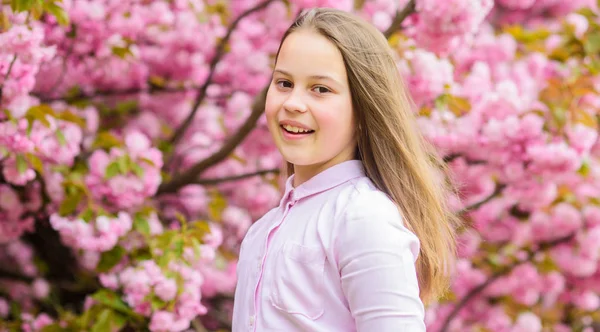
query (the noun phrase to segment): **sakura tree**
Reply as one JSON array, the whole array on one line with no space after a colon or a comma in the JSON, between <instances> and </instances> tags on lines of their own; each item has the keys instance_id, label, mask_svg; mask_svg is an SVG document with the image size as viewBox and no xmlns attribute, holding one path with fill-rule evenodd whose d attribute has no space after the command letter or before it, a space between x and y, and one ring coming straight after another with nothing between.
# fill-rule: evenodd
<instances>
[{"instance_id":1,"label":"sakura tree","mask_svg":"<svg viewBox=\"0 0 600 332\"><path fill-rule=\"evenodd\" d=\"M598 135L600 23L596 1L521 0L212 0L132 1L14 0L1 4L0 19L0 197L0 330L49 331L69 329L102 330L199 331L229 329L238 245L250 224L278 203L281 185L279 170L282 160L271 140L262 115L265 91L280 37L301 9L320 5L356 12L383 31L397 55L398 66L416 103L421 130L447 162L459 191L450 201L466 222L460 232L460 249L448 295L428 308L427 321L431 331L552 331L591 330L599 322L600 176Z\"/></svg>"}]
</instances>

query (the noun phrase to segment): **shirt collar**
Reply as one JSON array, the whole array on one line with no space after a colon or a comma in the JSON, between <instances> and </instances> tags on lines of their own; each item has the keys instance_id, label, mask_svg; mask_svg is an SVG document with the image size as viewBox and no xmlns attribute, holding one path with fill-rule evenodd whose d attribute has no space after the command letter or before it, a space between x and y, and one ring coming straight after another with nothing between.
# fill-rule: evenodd
<instances>
[{"instance_id":1,"label":"shirt collar","mask_svg":"<svg viewBox=\"0 0 600 332\"><path fill-rule=\"evenodd\" d=\"M325 191L353 179L365 176L364 167L361 160L350 160L335 165L321 172L302 184L296 188L293 187L294 173L287 180L285 186L285 191L280 203L282 205L289 201L295 202L305 197Z\"/></svg>"}]
</instances>

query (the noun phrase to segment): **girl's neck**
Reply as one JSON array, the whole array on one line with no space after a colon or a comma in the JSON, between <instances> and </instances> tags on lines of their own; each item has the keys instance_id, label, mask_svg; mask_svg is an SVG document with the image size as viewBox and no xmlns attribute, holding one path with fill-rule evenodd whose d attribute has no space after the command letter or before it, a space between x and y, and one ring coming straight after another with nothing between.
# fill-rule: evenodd
<instances>
[{"instance_id":1,"label":"girl's neck","mask_svg":"<svg viewBox=\"0 0 600 332\"><path fill-rule=\"evenodd\" d=\"M314 164L310 165L294 165L294 178L292 184L295 189L318 174L328 169L329 168L346 161L354 159L350 157L337 159L335 158L323 163Z\"/></svg>"}]
</instances>

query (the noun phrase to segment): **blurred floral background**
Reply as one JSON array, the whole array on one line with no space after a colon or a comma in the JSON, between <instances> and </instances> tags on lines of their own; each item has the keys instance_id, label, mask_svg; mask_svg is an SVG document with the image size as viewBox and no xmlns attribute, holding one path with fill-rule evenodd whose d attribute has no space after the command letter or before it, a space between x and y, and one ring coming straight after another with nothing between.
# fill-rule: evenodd
<instances>
[{"instance_id":1,"label":"blurred floral background","mask_svg":"<svg viewBox=\"0 0 600 332\"><path fill-rule=\"evenodd\" d=\"M495 331L515 332L600 330L600 145L598 138L600 71L600 20L597 0L2 0L0 16L0 331L230 331L236 263L240 242L250 224L279 202L281 158L272 142L263 118L265 90L282 33L302 9L316 6L333 7L357 13L382 30L396 54L398 67L416 103L421 130L449 165L459 194L449 200L465 222L460 232L460 253L448 295L426 308L429 331Z\"/></svg>"}]
</instances>

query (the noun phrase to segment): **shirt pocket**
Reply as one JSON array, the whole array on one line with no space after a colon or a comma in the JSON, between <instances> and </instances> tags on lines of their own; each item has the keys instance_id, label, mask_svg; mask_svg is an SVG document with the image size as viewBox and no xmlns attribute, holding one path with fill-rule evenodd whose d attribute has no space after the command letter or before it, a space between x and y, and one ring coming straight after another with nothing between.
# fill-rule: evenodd
<instances>
[{"instance_id":1,"label":"shirt pocket","mask_svg":"<svg viewBox=\"0 0 600 332\"><path fill-rule=\"evenodd\" d=\"M324 293L324 286L325 264L326 257L321 247L315 246L306 246L291 242L286 242L277 257L275 267L273 285L270 295L271 304L278 309L291 314L296 314L304 316L312 320L319 318L324 312L324 305L322 297Z\"/></svg>"}]
</instances>

